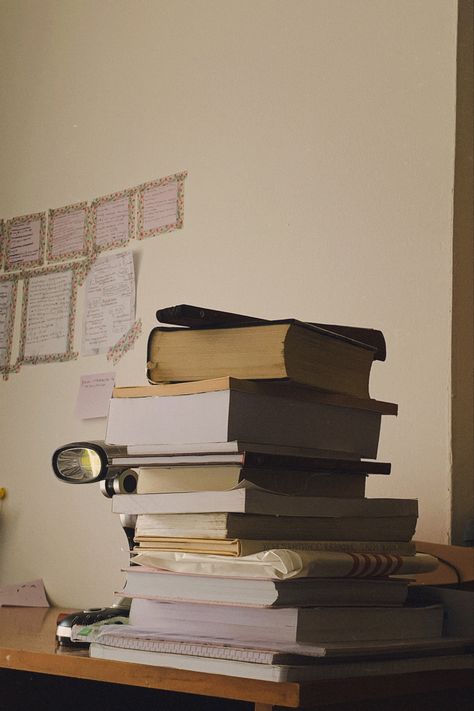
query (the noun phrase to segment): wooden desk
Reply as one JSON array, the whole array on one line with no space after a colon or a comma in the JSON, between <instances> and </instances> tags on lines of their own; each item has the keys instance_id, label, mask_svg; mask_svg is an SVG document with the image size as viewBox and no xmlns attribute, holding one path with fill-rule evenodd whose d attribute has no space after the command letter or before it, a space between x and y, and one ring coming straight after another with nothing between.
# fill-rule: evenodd
<instances>
[{"instance_id":1,"label":"wooden desk","mask_svg":"<svg viewBox=\"0 0 474 711\"><path fill-rule=\"evenodd\" d=\"M464 709L462 698L468 699L468 688L473 682L470 673L463 670L444 672L408 674L358 679L348 679L307 683L278 683L245 679L88 658L87 651L56 647L55 636L57 609L13 608L0 608L0 669L30 672L29 679L36 675L52 675L53 679L60 677L159 690L163 692L179 692L183 700L181 708L189 708L187 700L194 699L193 708L202 707L195 699L230 700L243 703L238 707L263 711L270 711L274 707L318 709L341 709L345 708L358 709L380 708L382 698L384 709L411 709L432 708L438 711L444 707L439 705L444 693L449 694L451 708ZM7 682L3 677L0 692L0 709L12 709L11 705L2 706ZM438 706L423 706L421 699L435 694ZM416 694L418 700L416 705L401 706L402 699ZM222 701L221 709L237 708L229 701ZM166 710L172 707L164 703L157 703L152 707ZM455 689L461 694L461 701L453 705ZM143 706L136 705L137 711L144 711ZM102 706L102 711L117 708ZM185 694L198 695L191 698ZM87 711L93 707L88 703ZM204 704L202 708L212 708Z\"/></svg>"}]
</instances>

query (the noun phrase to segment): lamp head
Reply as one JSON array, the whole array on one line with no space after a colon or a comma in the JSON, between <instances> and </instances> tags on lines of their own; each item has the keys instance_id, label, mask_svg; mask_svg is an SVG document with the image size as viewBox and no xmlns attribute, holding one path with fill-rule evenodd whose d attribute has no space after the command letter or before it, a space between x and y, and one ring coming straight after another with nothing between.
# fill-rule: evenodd
<instances>
[{"instance_id":1,"label":"lamp head","mask_svg":"<svg viewBox=\"0 0 474 711\"><path fill-rule=\"evenodd\" d=\"M136 489L137 474L127 466L112 465L112 458L123 455L124 447L108 445L100 441L90 441L88 442L74 442L59 447L54 453L52 459L52 467L57 478L69 484L83 484L100 482L101 490L105 496L110 497L117 493L134 493Z\"/></svg>"}]
</instances>

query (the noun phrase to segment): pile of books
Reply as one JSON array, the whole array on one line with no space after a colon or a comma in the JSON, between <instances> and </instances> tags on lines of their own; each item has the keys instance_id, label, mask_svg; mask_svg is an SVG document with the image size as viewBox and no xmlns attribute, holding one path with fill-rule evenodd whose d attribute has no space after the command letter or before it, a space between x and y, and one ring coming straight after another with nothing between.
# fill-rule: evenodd
<instances>
[{"instance_id":1,"label":"pile of books","mask_svg":"<svg viewBox=\"0 0 474 711\"><path fill-rule=\"evenodd\" d=\"M454 665L459 647L442 639L442 606L406 604L409 577L436 568L436 558L416 553L412 539L418 515L416 499L367 499L364 486L368 475L387 476L391 465L376 461L382 415L396 415L397 406L369 398L368 386L372 361L385 358L385 346L381 332L287 321L269 322L238 317L203 326L185 322L188 328L156 328L150 335L148 353L149 386L116 388L110 404L106 442L126 447L131 461L139 463L137 493L116 495L112 500L113 512L136 517L135 542L121 595L132 599L128 626L104 626L89 648L92 656L259 679L304 680L402 671L409 661L420 669ZM179 324L180 309L173 308L171 316Z\"/></svg>"}]
</instances>

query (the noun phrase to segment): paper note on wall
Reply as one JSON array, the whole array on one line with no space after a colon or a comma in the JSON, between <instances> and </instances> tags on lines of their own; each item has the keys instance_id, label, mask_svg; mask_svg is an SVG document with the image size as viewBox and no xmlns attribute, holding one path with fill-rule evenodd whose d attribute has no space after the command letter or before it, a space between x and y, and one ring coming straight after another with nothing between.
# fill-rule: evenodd
<instances>
[{"instance_id":1,"label":"paper note on wall","mask_svg":"<svg viewBox=\"0 0 474 711\"><path fill-rule=\"evenodd\" d=\"M99 373L81 376L78 396L76 404L75 413L76 417L83 419L88 419L107 416L109 404L115 382L115 372Z\"/></svg>"},{"instance_id":2,"label":"paper note on wall","mask_svg":"<svg viewBox=\"0 0 474 711\"><path fill-rule=\"evenodd\" d=\"M126 251L121 253L99 256L87 277L85 287L85 299L82 334L82 355L95 355L106 352L126 333L135 320L135 278L132 251Z\"/></svg>"},{"instance_id":3,"label":"paper note on wall","mask_svg":"<svg viewBox=\"0 0 474 711\"><path fill-rule=\"evenodd\" d=\"M62 258L71 258L75 256L84 254L87 247L87 234L88 210L86 202L49 211L48 259L52 260L58 260Z\"/></svg>"},{"instance_id":4,"label":"paper note on wall","mask_svg":"<svg viewBox=\"0 0 474 711\"><path fill-rule=\"evenodd\" d=\"M124 191L113 196L101 198L94 201L92 205L93 223L92 236L95 249L100 251L117 246L126 244L133 235L134 223L134 199L132 191Z\"/></svg>"},{"instance_id":5,"label":"paper note on wall","mask_svg":"<svg viewBox=\"0 0 474 711\"><path fill-rule=\"evenodd\" d=\"M71 302L73 291L73 273L71 269L59 271L54 271L30 277L29 281L24 350L24 359L67 352L69 341Z\"/></svg>"},{"instance_id":6,"label":"paper note on wall","mask_svg":"<svg viewBox=\"0 0 474 711\"><path fill-rule=\"evenodd\" d=\"M9 347L11 339L11 329L13 324L14 312L14 298L15 282L11 280L0 281L0 368L4 368L8 365L9 357Z\"/></svg>"},{"instance_id":7,"label":"paper note on wall","mask_svg":"<svg viewBox=\"0 0 474 711\"><path fill-rule=\"evenodd\" d=\"M176 222L177 214L178 184L176 180L168 184L155 186L144 191L143 198L143 227L145 232L152 231Z\"/></svg>"},{"instance_id":8,"label":"paper note on wall","mask_svg":"<svg viewBox=\"0 0 474 711\"><path fill-rule=\"evenodd\" d=\"M43 259L42 255L45 223L45 216L41 213L33 215L15 218L7 222L8 226L6 264L6 269L39 265Z\"/></svg>"}]
</instances>

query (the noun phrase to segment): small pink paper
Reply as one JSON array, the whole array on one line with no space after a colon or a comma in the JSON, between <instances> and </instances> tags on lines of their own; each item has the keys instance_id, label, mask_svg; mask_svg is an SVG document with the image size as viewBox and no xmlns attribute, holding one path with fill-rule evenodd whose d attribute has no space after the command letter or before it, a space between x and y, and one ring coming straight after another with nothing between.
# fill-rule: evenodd
<instances>
[{"instance_id":1,"label":"small pink paper","mask_svg":"<svg viewBox=\"0 0 474 711\"><path fill-rule=\"evenodd\" d=\"M0 606L13 606L36 607L49 607L49 603L47 599L43 581L39 579L32 581L9 585L4 585L0 586Z\"/></svg>"}]
</instances>

